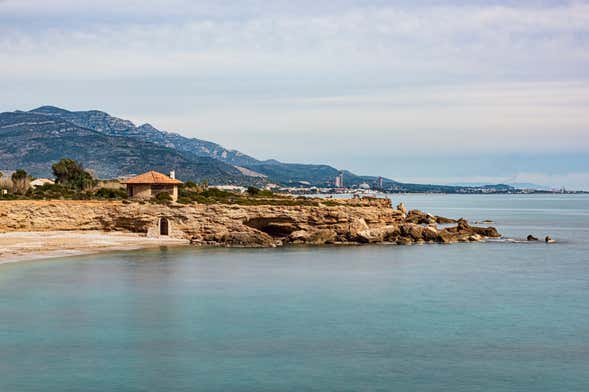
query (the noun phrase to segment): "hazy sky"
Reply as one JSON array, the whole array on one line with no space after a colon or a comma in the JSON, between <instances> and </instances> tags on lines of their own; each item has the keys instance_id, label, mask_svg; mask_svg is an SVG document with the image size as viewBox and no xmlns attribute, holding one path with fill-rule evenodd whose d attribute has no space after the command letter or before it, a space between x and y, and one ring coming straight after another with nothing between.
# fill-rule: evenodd
<instances>
[{"instance_id":1,"label":"hazy sky","mask_svg":"<svg viewBox=\"0 0 589 392\"><path fill-rule=\"evenodd\" d=\"M286 161L328 163L362 174L382 175L404 181L447 183L456 182L530 182L589 189L589 2L541 1L304 1L101 0L0 0L0 112L51 104L74 110L98 109L141 123L148 122L159 128L220 143L260 158L275 158Z\"/></svg>"}]
</instances>

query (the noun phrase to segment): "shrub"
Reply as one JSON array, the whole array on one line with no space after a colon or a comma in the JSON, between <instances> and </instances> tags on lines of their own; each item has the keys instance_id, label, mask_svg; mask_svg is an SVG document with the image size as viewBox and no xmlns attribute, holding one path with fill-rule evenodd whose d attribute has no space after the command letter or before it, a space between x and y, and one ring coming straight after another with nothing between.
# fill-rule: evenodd
<instances>
[{"instance_id":1,"label":"shrub","mask_svg":"<svg viewBox=\"0 0 589 392\"><path fill-rule=\"evenodd\" d=\"M247 189L247 193L251 196L255 196L259 194L261 190L253 186L249 186Z\"/></svg>"},{"instance_id":2,"label":"shrub","mask_svg":"<svg viewBox=\"0 0 589 392\"><path fill-rule=\"evenodd\" d=\"M207 189L201 193L204 197L221 198L228 198L234 196L235 194L231 192L225 191L215 188L210 188L208 189Z\"/></svg>"},{"instance_id":3,"label":"shrub","mask_svg":"<svg viewBox=\"0 0 589 392\"><path fill-rule=\"evenodd\" d=\"M160 192L162 193L158 193L155 197L155 202L159 204L166 204L172 201L172 198L169 193L165 192Z\"/></svg>"},{"instance_id":4,"label":"shrub","mask_svg":"<svg viewBox=\"0 0 589 392\"><path fill-rule=\"evenodd\" d=\"M183 204L191 204L192 202L192 200L188 197L179 197L177 201L178 203Z\"/></svg>"},{"instance_id":5,"label":"shrub","mask_svg":"<svg viewBox=\"0 0 589 392\"><path fill-rule=\"evenodd\" d=\"M94 193L94 196L99 198L108 199L125 199L129 196L125 190L121 189L104 188L100 188L99 190Z\"/></svg>"},{"instance_id":6,"label":"shrub","mask_svg":"<svg viewBox=\"0 0 589 392\"><path fill-rule=\"evenodd\" d=\"M260 190L258 194L258 196L263 197L273 197L274 195L274 193L272 191L268 190Z\"/></svg>"},{"instance_id":7,"label":"shrub","mask_svg":"<svg viewBox=\"0 0 589 392\"><path fill-rule=\"evenodd\" d=\"M30 181L30 177L27 172L21 169L17 169L12 175L11 178L13 186L13 192L23 194L28 190Z\"/></svg>"},{"instance_id":8,"label":"shrub","mask_svg":"<svg viewBox=\"0 0 589 392\"><path fill-rule=\"evenodd\" d=\"M70 188L80 190L86 190L91 188L94 186L95 182L90 173L84 170L81 164L74 160L65 158L52 165L53 172L56 178L56 182Z\"/></svg>"},{"instance_id":9,"label":"shrub","mask_svg":"<svg viewBox=\"0 0 589 392\"><path fill-rule=\"evenodd\" d=\"M17 195L9 193L5 194L0 190L0 200L15 200L19 198Z\"/></svg>"},{"instance_id":10,"label":"shrub","mask_svg":"<svg viewBox=\"0 0 589 392\"><path fill-rule=\"evenodd\" d=\"M72 199L77 197L76 193L74 190L66 188L59 184L46 184L32 189L27 192L27 196L36 199Z\"/></svg>"}]
</instances>

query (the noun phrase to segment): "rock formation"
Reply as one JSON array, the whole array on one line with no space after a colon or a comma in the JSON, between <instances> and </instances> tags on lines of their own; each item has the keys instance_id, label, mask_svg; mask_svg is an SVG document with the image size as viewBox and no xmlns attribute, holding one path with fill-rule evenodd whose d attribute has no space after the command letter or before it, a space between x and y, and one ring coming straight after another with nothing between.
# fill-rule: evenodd
<instances>
[{"instance_id":1,"label":"rock formation","mask_svg":"<svg viewBox=\"0 0 589 392\"><path fill-rule=\"evenodd\" d=\"M190 240L192 244L202 246L270 247L292 244L347 244L386 243L406 244L419 243L447 243L473 241L481 241L486 238L500 236L496 229L470 226L465 219L456 220L435 216L416 210L393 209L389 199L332 200L316 206L257 205L253 206L218 204L166 205L132 202L66 201L12 201L0 202L0 232L22 231L77 230L96 230L144 233L149 236L167 235ZM436 224L454 222L455 226L438 228Z\"/></svg>"}]
</instances>

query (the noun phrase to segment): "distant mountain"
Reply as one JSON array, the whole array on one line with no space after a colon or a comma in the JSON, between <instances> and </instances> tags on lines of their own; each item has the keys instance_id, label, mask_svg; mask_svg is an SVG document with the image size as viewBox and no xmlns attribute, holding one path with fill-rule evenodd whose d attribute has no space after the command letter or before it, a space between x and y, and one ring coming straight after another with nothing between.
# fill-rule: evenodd
<instances>
[{"instance_id":1,"label":"distant mountain","mask_svg":"<svg viewBox=\"0 0 589 392\"><path fill-rule=\"evenodd\" d=\"M176 133L162 131L149 124L137 126L131 121L114 117L104 112L95 110L85 111L70 111L52 106L43 106L28 112L58 118L83 128L89 129L110 136L135 138L196 156L212 158L233 166L247 177L267 178L268 181L288 185L299 185L303 183L320 186L328 186L333 185L333 180L340 170L327 165L299 164L284 163L276 160L269 160L261 161L235 150L229 150L215 143L194 138L188 138ZM364 182L375 183L376 177L359 176L345 171L345 183L350 186L358 185ZM384 179L383 184L388 185L399 184L389 179Z\"/></svg>"},{"instance_id":2,"label":"distant mountain","mask_svg":"<svg viewBox=\"0 0 589 392\"><path fill-rule=\"evenodd\" d=\"M94 171L99 178L111 178L155 170L163 172L174 169L179 179L197 181L206 179L213 184L263 185L270 182L288 186L310 185L328 187L333 186L335 177L342 171L328 165L286 163L275 160L260 160L235 150L227 149L215 143L160 130L149 124L137 126L131 121L115 117L101 111L70 111L52 106L43 106L27 112L20 111L0 113L0 168L8 170L23 168L35 176L51 176L51 164L65 157L80 161L85 167ZM439 192L452 193L477 192L476 188L466 190L462 187L424 184L406 184L383 178L383 189L392 192ZM375 188L378 181L377 176L360 176L344 170L344 186L356 186L365 183ZM506 188L498 191L510 191Z\"/></svg>"},{"instance_id":3,"label":"distant mountain","mask_svg":"<svg viewBox=\"0 0 589 392\"><path fill-rule=\"evenodd\" d=\"M215 143L193 138L188 138L175 133L171 133L159 130L147 123L137 127L133 122L115 117L101 111L95 110L74 112L51 106L42 106L29 112L57 117L81 127L91 129L110 136L119 136L139 138L149 142L200 156L204 156L220 160L230 164L243 165L258 161L253 158L234 150L228 150Z\"/></svg>"},{"instance_id":4,"label":"distant mountain","mask_svg":"<svg viewBox=\"0 0 589 392\"><path fill-rule=\"evenodd\" d=\"M244 175L234 166L206 156L198 156L149 142L137 137L112 136L68 122L58 116L51 116L34 112L0 113L0 167L9 169L24 168L35 176L51 176L51 165L64 157L72 158L83 163L85 167L93 170L99 177L108 178L132 174L137 174L150 170L165 172L171 169L175 169L179 178L189 180L208 180L213 183L259 184L261 179ZM122 123L112 122L111 127L112 135L121 130Z\"/></svg>"}]
</instances>

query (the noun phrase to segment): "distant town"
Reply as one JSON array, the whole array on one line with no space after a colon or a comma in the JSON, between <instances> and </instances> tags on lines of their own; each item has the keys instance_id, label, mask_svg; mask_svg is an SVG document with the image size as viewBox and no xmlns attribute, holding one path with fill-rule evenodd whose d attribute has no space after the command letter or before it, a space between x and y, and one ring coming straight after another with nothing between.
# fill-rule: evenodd
<instances>
[{"instance_id":1,"label":"distant town","mask_svg":"<svg viewBox=\"0 0 589 392\"><path fill-rule=\"evenodd\" d=\"M389 180L386 184L384 178L379 176L373 181L347 185L345 179L345 174L343 171L334 177L332 183L324 186L313 186L309 181L299 181L291 186L284 186L270 183L264 188L277 192L298 195L315 195L319 194L336 195L359 195L374 196L379 194L406 193L474 194L583 194L587 191L568 190L564 187L549 189L540 189L540 187L517 187L505 184L496 184L469 186L393 183ZM245 193L248 187L232 185L220 185L212 187L229 191Z\"/></svg>"}]
</instances>

